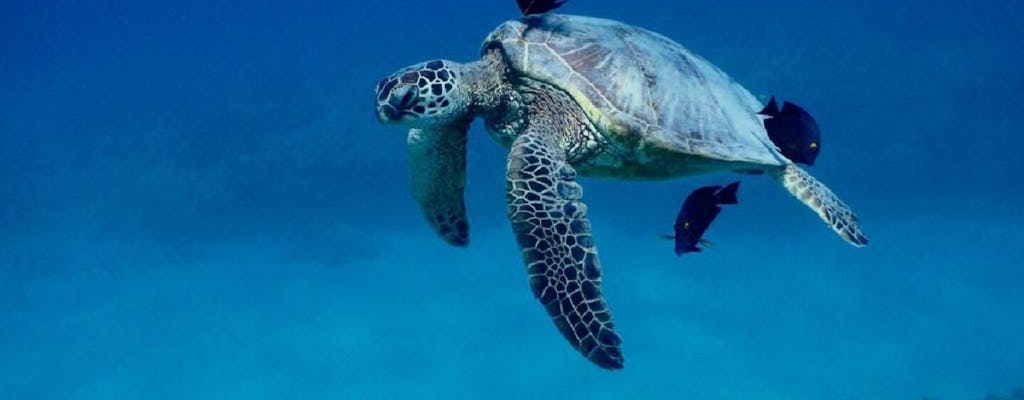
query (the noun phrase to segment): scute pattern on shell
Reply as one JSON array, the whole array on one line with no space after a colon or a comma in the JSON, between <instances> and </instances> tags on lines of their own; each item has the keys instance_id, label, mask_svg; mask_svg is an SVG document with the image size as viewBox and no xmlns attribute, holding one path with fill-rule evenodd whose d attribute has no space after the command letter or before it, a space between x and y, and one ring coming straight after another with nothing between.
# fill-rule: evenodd
<instances>
[{"instance_id":1,"label":"scute pattern on shell","mask_svg":"<svg viewBox=\"0 0 1024 400\"><path fill-rule=\"evenodd\" d=\"M757 113L762 107L755 97L714 65L660 34L611 20L556 14L550 14L504 22L485 39L484 50L500 48L513 70L562 89L569 93L603 134L637 144L635 150L642 152L646 148L696 155L720 160L779 166L788 163L771 142Z\"/></svg>"}]
</instances>

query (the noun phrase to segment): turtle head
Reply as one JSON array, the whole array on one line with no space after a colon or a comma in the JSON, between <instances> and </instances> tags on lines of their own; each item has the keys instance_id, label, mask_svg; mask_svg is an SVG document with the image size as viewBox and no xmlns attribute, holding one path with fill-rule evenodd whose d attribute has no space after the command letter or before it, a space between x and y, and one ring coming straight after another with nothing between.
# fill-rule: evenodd
<instances>
[{"instance_id":1,"label":"turtle head","mask_svg":"<svg viewBox=\"0 0 1024 400\"><path fill-rule=\"evenodd\" d=\"M445 60L434 60L404 68L379 82L376 89L376 110L379 121L386 124L401 124L416 128L427 128L448 125L453 122L465 119L469 111L470 97L464 87L460 85L460 64Z\"/></svg>"}]
</instances>

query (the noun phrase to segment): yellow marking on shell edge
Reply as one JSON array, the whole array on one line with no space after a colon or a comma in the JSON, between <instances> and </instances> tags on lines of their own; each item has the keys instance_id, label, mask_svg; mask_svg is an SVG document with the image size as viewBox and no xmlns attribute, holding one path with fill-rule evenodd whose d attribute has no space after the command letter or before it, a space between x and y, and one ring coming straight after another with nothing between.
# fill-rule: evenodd
<instances>
[{"instance_id":1,"label":"yellow marking on shell edge","mask_svg":"<svg viewBox=\"0 0 1024 400\"><path fill-rule=\"evenodd\" d=\"M561 86L562 89L567 91L572 99L573 98L584 112L590 119L593 125L603 134L621 134L625 133L625 129L617 125L597 106L590 100L591 99L575 86L570 84Z\"/></svg>"},{"instance_id":2,"label":"yellow marking on shell edge","mask_svg":"<svg viewBox=\"0 0 1024 400\"><path fill-rule=\"evenodd\" d=\"M522 64L520 68L522 70L526 70L526 68L529 64L528 65L529 61L530 44L523 41L523 43L520 43L523 49Z\"/></svg>"},{"instance_id":3,"label":"yellow marking on shell edge","mask_svg":"<svg viewBox=\"0 0 1024 400\"><path fill-rule=\"evenodd\" d=\"M595 126L603 134L608 134L623 135L628 133L626 129L616 124L590 100L589 96L585 95L575 84L563 82L551 81L548 83L567 92L577 103ZM570 74L567 78L571 83L571 78L575 76L582 80L587 86L588 84L598 97L602 98L610 109L617 112L623 112L616 108L612 102L606 98L604 94L585 77L580 74L570 65L566 61L563 57L546 44L536 44L546 48L553 58L562 64ZM523 63L523 71L528 71L526 62Z\"/></svg>"}]
</instances>

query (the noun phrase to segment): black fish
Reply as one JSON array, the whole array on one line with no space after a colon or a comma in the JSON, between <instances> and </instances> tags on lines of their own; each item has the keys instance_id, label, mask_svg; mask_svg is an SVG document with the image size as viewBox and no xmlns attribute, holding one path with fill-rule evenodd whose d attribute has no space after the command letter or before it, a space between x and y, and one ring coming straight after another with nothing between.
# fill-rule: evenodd
<instances>
[{"instance_id":1,"label":"black fish","mask_svg":"<svg viewBox=\"0 0 1024 400\"><path fill-rule=\"evenodd\" d=\"M701 238L722 209L718 205L727 204L738 204L736 193L740 182L736 181L724 186L707 186L696 189L685 199L674 224L674 236L666 236L675 240L675 253L679 255L689 252L698 252L703 250L696 245L709 243Z\"/></svg>"},{"instance_id":2,"label":"black fish","mask_svg":"<svg viewBox=\"0 0 1024 400\"><path fill-rule=\"evenodd\" d=\"M517 0L518 6L524 16L543 14L553 10L564 4L567 0Z\"/></svg>"},{"instance_id":3,"label":"black fish","mask_svg":"<svg viewBox=\"0 0 1024 400\"><path fill-rule=\"evenodd\" d=\"M816 158L819 154L821 145L821 136L819 128L813 117L801 107L793 103L785 101L780 111L774 97L768 103L758 114L769 116L763 121L771 141L778 147L783 155L795 162L813 166Z\"/></svg>"}]
</instances>

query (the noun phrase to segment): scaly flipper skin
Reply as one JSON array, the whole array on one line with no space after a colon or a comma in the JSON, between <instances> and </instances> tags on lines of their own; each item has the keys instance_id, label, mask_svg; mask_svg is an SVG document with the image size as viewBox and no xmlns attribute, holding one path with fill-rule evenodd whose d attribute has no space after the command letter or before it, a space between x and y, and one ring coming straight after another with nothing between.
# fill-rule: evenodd
<instances>
[{"instance_id":1,"label":"scaly flipper skin","mask_svg":"<svg viewBox=\"0 0 1024 400\"><path fill-rule=\"evenodd\" d=\"M868 237L863 233L858 225L858 219L851 208L822 183L794 164L790 164L777 172L777 178L790 193L817 213L821 219L829 225L835 232L852 245L859 247L865 247L869 241Z\"/></svg>"},{"instance_id":2,"label":"scaly flipper skin","mask_svg":"<svg viewBox=\"0 0 1024 400\"><path fill-rule=\"evenodd\" d=\"M448 243L455 246L467 246L469 241L469 228L464 201L464 191L466 179L466 159L467 127L425 130L411 128L407 138L412 194L419 204L427 220L439 235Z\"/></svg>"},{"instance_id":3,"label":"scaly flipper skin","mask_svg":"<svg viewBox=\"0 0 1024 400\"><path fill-rule=\"evenodd\" d=\"M623 359L619 345L621 341L613 329L613 322L600 291L601 275L597 252L586 215L586 206L581 200L583 188L575 181L576 171L566 162L566 152L560 144L560 136L569 124L564 115L547 118L535 114L530 117L528 130L513 142L508 161L507 186L508 213L527 268L531 289L551 316L558 329L571 344L587 358L599 366L608 369L622 369Z\"/></svg>"}]
</instances>

